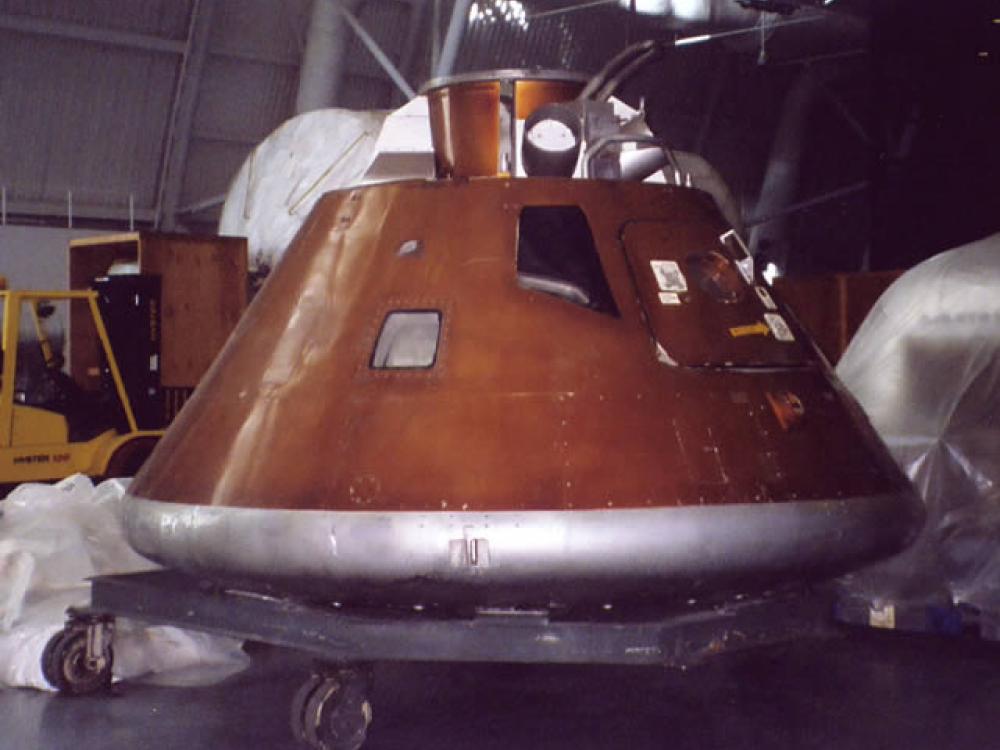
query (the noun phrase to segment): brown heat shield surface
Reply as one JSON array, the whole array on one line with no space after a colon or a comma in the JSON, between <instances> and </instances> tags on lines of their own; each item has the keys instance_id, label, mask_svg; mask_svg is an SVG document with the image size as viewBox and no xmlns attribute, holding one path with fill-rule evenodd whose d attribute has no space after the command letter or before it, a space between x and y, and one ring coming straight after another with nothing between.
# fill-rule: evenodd
<instances>
[{"instance_id":1,"label":"brown heat shield surface","mask_svg":"<svg viewBox=\"0 0 1000 750\"><path fill-rule=\"evenodd\" d=\"M718 237L728 229L707 196L692 189L595 181L482 179L470 181L408 182L329 193L317 206L206 377L132 485L134 495L162 501L267 508L350 510L541 510L625 508L837 498L893 491L906 486L855 404L845 396L785 308L764 297L731 270L736 253ZM518 232L524 206L578 206L589 226L615 309L596 310L518 282ZM382 369L373 366L376 343L392 312L435 311L441 324L431 367ZM788 330L769 330L764 314L782 315Z\"/></svg>"}]
</instances>

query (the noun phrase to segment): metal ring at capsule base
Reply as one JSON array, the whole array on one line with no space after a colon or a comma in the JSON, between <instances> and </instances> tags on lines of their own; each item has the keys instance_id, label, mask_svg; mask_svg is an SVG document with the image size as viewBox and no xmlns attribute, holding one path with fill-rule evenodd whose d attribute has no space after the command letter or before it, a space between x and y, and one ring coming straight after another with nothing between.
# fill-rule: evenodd
<instances>
[{"instance_id":1,"label":"metal ring at capsule base","mask_svg":"<svg viewBox=\"0 0 1000 750\"><path fill-rule=\"evenodd\" d=\"M167 503L126 496L125 524L128 540L137 551L158 562L193 573L354 583L367 582L382 584L424 578L438 582L505 586L547 582L556 588L580 579L701 580L787 571L804 578L809 570L849 565L894 552L909 540L920 518L919 503L904 493L824 501L585 511L411 512L267 510Z\"/></svg>"}]
</instances>

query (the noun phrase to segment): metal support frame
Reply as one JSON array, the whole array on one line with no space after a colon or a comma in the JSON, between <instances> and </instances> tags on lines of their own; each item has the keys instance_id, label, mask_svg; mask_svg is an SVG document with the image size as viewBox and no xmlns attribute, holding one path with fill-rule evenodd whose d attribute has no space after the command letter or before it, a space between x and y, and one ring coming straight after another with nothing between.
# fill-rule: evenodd
<instances>
[{"instance_id":1,"label":"metal support frame","mask_svg":"<svg viewBox=\"0 0 1000 750\"><path fill-rule=\"evenodd\" d=\"M843 120L858 137L868 146L874 148L876 144L861 121L855 116L848 105L840 95L835 91L824 81L820 81L819 87L821 92L832 105Z\"/></svg>"},{"instance_id":2,"label":"metal support frame","mask_svg":"<svg viewBox=\"0 0 1000 750\"><path fill-rule=\"evenodd\" d=\"M298 69L301 64L301 59L283 55L276 55L236 49L223 49L213 48L210 53L211 57L256 64Z\"/></svg>"},{"instance_id":3,"label":"metal support frame","mask_svg":"<svg viewBox=\"0 0 1000 750\"><path fill-rule=\"evenodd\" d=\"M438 63L431 78L437 78L447 76L453 72L467 24L471 0L454 0L453 6L448 28L438 59Z\"/></svg>"},{"instance_id":4,"label":"metal support frame","mask_svg":"<svg viewBox=\"0 0 1000 750\"><path fill-rule=\"evenodd\" d=\"M401 71L408 74L412 77L415 72L415 65L418 53L422 46L422 36L425 29L426 16L434 10L425 0L411 0L410 7L409 28L399 60L399 67ZM395 104L403 105L408 100L401 97L394 97ZM432 53L436 48L437 43L432 40ZM436 68L436 63L432 61L431 69Z\"/></svg>"},{"instance_id":5,"label":"metal support frame","mask_svg":"<svg viewBox=\"0 0 1000 750\"><path fill-rule=\"evenodd\" d=\"M158 228L170 229L174 227L176 211L180 196L190 140L193 120L216 4L216 0L193 0L185 52L178 77L161 165L154 218L154 225Z\"/></svg>"},{"instance_id":6,"label":"metal support frame","mask_svg":"<svg viewBox=\"0 0 1000 750\"><path fill-rule=\"evenodd\" d=\"M725 86L730 76L730 57L727 53L716 56L713 76L706 109L695 138L694 153L702 154L715 120Z\"/></svg>"},{"instance_id":7,"label":"metal support frame","mask_svg":"<svg viewBox=\"0 0 1000 750\"><path fill-rule=\"evenodd\" d=\"M416 93L392 62L354 15L347 7L340 5L339 11L366 48L401 92L409 99L415 98Z\"/></svg>"},{"instance_id":8,"label":"metal support frame","mask_svg":"<svg viewBox=\"0 0 1000 750\"><path fill-rule=\"evenodd\" d=\"M764 224L776 219L785 217L791 214L834 200L850 196L868 189L869 181L861 181L822 194L811 198L793 203L779 210L746 220L745 225L748 228Z\"/></svg>"},{"instance_id":9,"label":"metal support frame","mask_svg":"<svg viewBox=\"0 0 1000 750\"><path fill-rule=\"evenodd\" d=\"M248 134L239 134L225 133L217 130L199 129L192 129L190 136L191 140L204 141L250 147L255 147L260 144L261 140L259 136Z\"/></svg>"},{"instance_id":10,"label":"metal support frame","mask_svg":"<svg viewBox=\"0 0 1000 750\"><path fill-rule=\"evenodd\" d=\"M721 653L826 633L833 606L832 594L799 591L700 609L683 609L631 618L615 615L565 620L555 619L545 610L480 609L474 616L450 617L396 609L377 614L293 601L255 592L211 587L198 580L170 570L93 578L90 612L107 613L152 624L166 624L298 649L335 662L399 660L412 661L628 664L655 664L684 668Z\"/></svg>"},{"instance_id":11,"label":"metal support frame","mask_svg":"<svg viewBox=\"0 0 1000 750\"><path fill-rule=\"evenodd\" d=\"M556 16L613 4L617 4L620 0L588 0L590 1L572 4L549 10L541 11L529 14L529 20L533 20Z\"/></svg>"},{"instance_id":12,"label":"metal support frame","mask_svg":"<svg viewBox=\"0 0 1000 750\"><path fill-rule=\"evenodd\" d=\"M441 32L440 28L441 22L441 4L442 0L433 0L432 15L431 22L432 26L431 39L431 70L436 71L439 64L439 60L441 44Z\"/></svg>"},{"instance_id":13,"label":"metal support frame","mask_svg":"<svg viewBox=\"0 0 1000 750\"><path fill-rule=\"evenodd\" d=\"M46 201L12 200L8 198L6 204L7 217L18 216L67 217L67 201ZM75 220L86 220L91 219L128 221L130 212L127 206L88 205L73 203L73 216ZM155 218L154 209L135 208L132 214L134 220L140 222L152 222Z\"/></svg>"},{"instance_id":14,"label":"metal support frame","mask_svg":"<svg viewBox=\"0 0 1000 750\"><path fill-rule=\"evenodd\" d=\"M185 52L187 46L184 42L148 35L120 31L46 19L0 13L0 29L30 34L82 41L154 52L159 52L179 55Z\"/></svg>"},{"instance_id":15,"label":"metal support frame","mask_svg":"<svg viewBox=\"0 0 1000 750\"><path fill-rule=\"evenodd\" d=\"M220 194L202 200L193 202L177 209L176 214L179 216L198 213L224 204L228 194Z\"/></svg>"}]
</instances>

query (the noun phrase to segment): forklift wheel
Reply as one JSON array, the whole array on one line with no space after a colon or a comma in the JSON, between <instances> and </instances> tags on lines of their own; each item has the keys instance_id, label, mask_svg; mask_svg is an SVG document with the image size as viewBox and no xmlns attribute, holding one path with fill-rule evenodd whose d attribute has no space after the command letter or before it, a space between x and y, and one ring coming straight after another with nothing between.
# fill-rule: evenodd
<instances>
[{"instance_id":1,"label":"forklift wheel","mask_svg":"<svg viewBox=\"0 0 1000 750\"><path fill-rule=\"evenodd\" d=\"M110 645L106 646L101 659L97 665L88 663L87 654L87 628L70 627L56 634L50 639L43 651L41 665L44 678L62 694L70 696L85 695L108 689L112 681L113 650Z\"/></svg>"},{"instance_id":2,"label":"forklift wheel","mask_svg":"<svg viewBox=\"0 0 1000 750\"><path fill-rule=\"evenodd\" d=\"M139 438L122 445L109 459L104 477L107 478L134 477L150 454L158 441L154 438Z\"/></svg>"},{"instance_id":3,"label":"forklift wheel","mask_svg":"<svg viewBox=\"0 0 1000 750\"><path fill-rule=\"evenodd\" d=\"M364 675L353 669L345 668L326 674L314 674L301 687L293 700L291 721L293 732L297 739L315 750L358 750L364 742L372 717L371 706L366 696L368 681Z\"/></svg>"}]
</instances>

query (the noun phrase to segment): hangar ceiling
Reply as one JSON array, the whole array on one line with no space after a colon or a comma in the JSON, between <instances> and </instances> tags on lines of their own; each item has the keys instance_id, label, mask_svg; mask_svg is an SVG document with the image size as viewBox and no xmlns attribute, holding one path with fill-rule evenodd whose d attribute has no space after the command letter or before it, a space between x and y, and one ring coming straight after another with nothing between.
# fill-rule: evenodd
<instances>
[{"instance_id":1,"label":"hangar ceiling","mask_svg":"<svg viewBox=\"0 0 1000 750\"><path fill-rule=\"evenodd\" d=\"M594 70L629 42L648 37L691 40L631 81L622 94L634 104L645 99L652 124L676 146L705 154L734 187L750 225L762 226L759 239L784 266L819 270L907 263L929 253L927 231L914 230L905 255L890 228L920 208L908 185L943 175L966 197L974 184L982 203L963 230L938 232L934 242L965 242L999 215L995 190L976 182L975 176L1000 164L984 122L996 124L996 104L962 120L955 112L981 106L997 66L1000 8L995 0L969 0L967 13L941 12L933 3L851 0L273 0L0 0L0 178L5 222L212 229L229 182L253 147L302 106L303 89L313 37L325 22L341 50L340 66L326 81L327 105L369 109L392 108L405 101L404 88L418 89L435 71L532 66ZM949 84L957 65L961 68L961 86ZM951 142L948 168L938 163ZM872 257L873 241L885 257Z\"/></svg>"}]
</instances>

